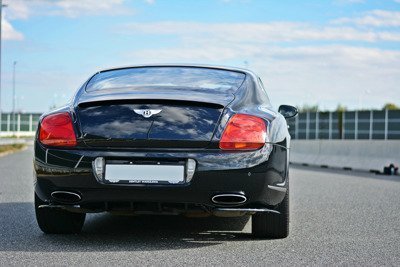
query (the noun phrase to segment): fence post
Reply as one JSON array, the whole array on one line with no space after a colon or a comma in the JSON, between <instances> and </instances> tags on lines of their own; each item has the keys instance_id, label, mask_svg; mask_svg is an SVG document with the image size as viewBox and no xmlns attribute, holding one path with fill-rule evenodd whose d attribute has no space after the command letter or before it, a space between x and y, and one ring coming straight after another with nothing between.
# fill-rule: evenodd
<instances>
[{"instance_id":1,"label":"fence post","mask_svg":"<svg viewBox=\"0 0 400 267\"><path fill-rule=\"evenodd\" d=\"M17 131L19 134L20 130L20 126L21 120L20 119L21 117L19 113L17 116Z\"/></svg>"},{"instance_id":2,"label":"fence post","mask_svg":"<svg viewBox=\"0 0 400 267\"><path fill-rule=\"evenodd\" d=\"M310 139L309 138L309 127L310 113L311 112L307 111L306 116L306 140Z\"/></svg>"},{"instance_id":3,"label":"fence post","mask_svg":"<svg viewBox=\"0 0 400 267\"><path fill-rule=\"evenodd\" d=\"M319 113L320 112L316 111L316 120L315 135L315 139L318 139L319 137Z\"/></svg>"},{"instance_id":4,"label":"fence post","mask_svg":"<svg viewBox=\"0 0 400 267\"><path fill-rule=\"evenodd\" d=\"M299 131L299 115L297 115L295 119L295 139L298 139Z\"/></svg>"},{"instance_id":5,"label":"fence post","mask_svg":"<svg viewBox=\"0 0 400 267\"><path fill-rule=\"evenodd\" d=\"M388 109L385 109L385 140L389 139L388 138Z\"/></svg>"},{"instance_id":6,"label":"fence post","mask_svg":"<svg viewBox=\"0 0 400 267\"><path fill-rule=\"evenodd\" d=\"M345 124L346 114L345 116L346 112L344 111L343 110L342 117L342 139L345 139Z\"/></svg>"},{"instance_id":7,"label":"fence post","mask_svg":"<svg viewBox=\"0 0 400 267\"><path fill-rule=\"evenodd\" d=\"M370 113L370 118L369 133L369 139L372 140L373 134L373 110L371 110Z\"/></svg>"},{"instance_id":8,"label":"fence post","mask_svg":"<svg viewBox=\"0 0 400 267\"><path fill-rule=\"evenodd\" d=\"M10 114L8 114L7 117L7 132L10 132Z\"/></svg>"},{"instance_id":9,"label":"fence post","mask_svg":"<svg viewBox=\"0 0 400 267\"><path fill-rule=\"evenodd\" d=\"M332 112L329 112L329 123L328 130L329 140L333 139L332 138Z\"/></svg>"},{"instance_id":10,"label":"fence post","mask_svg":"<svg viewBox=\"0 0 400 267\"><path fill-rule=\"evenodd\" d=\"M357 140L358 138L358 111L355 111L355 118L354 133L354 139Z\"/></svg>"},{"instance_id":11,"label":"fence post","mask_svg":"<svg viewBox=\"0 0 400 267\"><path fill-rule=\"evenodd\" d=\"M32 132L32 121L33 117L31 113L29 116L29 132Z\"/></svg>"}]
</instances>

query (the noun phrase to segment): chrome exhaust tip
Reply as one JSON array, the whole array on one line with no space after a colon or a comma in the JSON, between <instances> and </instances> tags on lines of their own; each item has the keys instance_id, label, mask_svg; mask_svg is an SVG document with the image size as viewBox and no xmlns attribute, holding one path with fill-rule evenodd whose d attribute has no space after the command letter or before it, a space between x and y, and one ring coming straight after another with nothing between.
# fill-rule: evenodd
<instances>
[{"instance_id":1,"label":"chrome exhaust tip","mask_svg":"<svg viewBox=\"0 0 400 267\"><path fill-rule=\"evenodd\" d=\"M242 194L227 193L225 194L220 194L214 195L211 199L213 203L220 205L239 205L245 203L247 200L246 196Z\"/></svg>"},{"instance_id":2,"label":"chrome exhaust tip","mask_svg":"<svg viewBox=\"0 0 400 267\"><path fill-rule=\"evenodd\" d=\"M77 193L66 191L55 191L51 193L52 198L56 200L57 201L65 203L75 203L80 201L81 200L81 196Z\"/></svg>"}]
</instances>

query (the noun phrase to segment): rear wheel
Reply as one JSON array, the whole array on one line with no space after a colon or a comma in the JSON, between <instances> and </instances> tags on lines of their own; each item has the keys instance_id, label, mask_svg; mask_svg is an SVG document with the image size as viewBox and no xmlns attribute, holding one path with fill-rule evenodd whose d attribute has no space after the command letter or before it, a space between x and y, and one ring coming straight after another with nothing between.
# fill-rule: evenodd
<instances>
[{"instance_id":1,"label":"rear wheel","mask_svg":"<svg viewBox=\"0 0 400 267\"><path fill-rule=\"evenodd\" d=\"M257 213L252 216L252 232L254 236L261 238L286 238L289 233L289 190L287 190L286 196L282 202L278 206L276 210L280 212L280 214L272 213Z\"/></svg>"},{"instance_id":2,"label":"rear wheel","mask_svg":"<svg viewBox=\"0 0 400 267\"><path fill-rule=\"evenodd\" d=\"M83 226L85 220L86 214L84 213L75 213L59 209L47 208L39 208L39 206L45 204L35 193L35 209L37 222L40 228L44 233L49 234L70 234L79 233Z\"/></svg>"}]
</instances>

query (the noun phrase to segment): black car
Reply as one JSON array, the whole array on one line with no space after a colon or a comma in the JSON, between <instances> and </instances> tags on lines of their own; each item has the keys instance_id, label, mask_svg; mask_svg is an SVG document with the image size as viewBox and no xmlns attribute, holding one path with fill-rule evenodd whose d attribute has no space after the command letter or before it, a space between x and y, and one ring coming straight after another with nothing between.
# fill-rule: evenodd
<instances>
[{"instance_id":1,"label":"black car","mask_svg":"<svg viewBox=\"0 0 400 267\"><path fill-rule=\"evenodd\" d=\"M237 216L252 215L252 233L258 237L285 238L289 231L289 191L288 172L290 136L285 118L296 116L297 111L294 107L281 105L278 112L273 109L260 78L248 70L221 67L188 65L147 65L100 71L87 80L66 107L41 115L35 141L34 169L35 173L35 207L37 222L44 233L78 233L82 229L86 213L107 212L122 214L163 214L197 216Z\"/></svg>"}]
</instances>

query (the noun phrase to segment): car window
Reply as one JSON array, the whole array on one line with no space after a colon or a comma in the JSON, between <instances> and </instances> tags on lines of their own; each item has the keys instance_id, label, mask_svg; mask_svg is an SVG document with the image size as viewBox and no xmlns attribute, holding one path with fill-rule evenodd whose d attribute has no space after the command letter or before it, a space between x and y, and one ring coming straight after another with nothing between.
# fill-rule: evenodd
<instances>
[{"instance_id":1,"label":"car window","mask_svg":"<svg viewBox=\"0 0 400 267\"><path fill-rule=\"evenodd\" d=\"M244 73L226 70L195 67L137 67L133 68L121 69L107 71L96 74L87 84L86 91L90 92L99 90L132 88L143 87L174 87L196 89L203 89L225 91L236 91L244 81L245 77Z\"/></svg>"}]
</instances>

